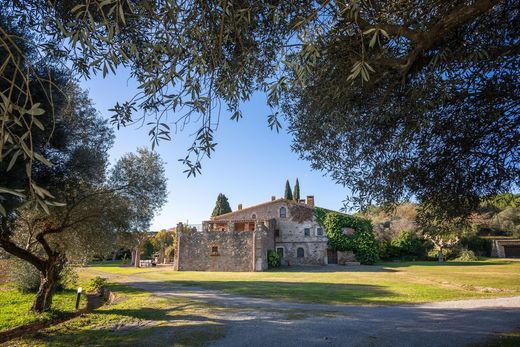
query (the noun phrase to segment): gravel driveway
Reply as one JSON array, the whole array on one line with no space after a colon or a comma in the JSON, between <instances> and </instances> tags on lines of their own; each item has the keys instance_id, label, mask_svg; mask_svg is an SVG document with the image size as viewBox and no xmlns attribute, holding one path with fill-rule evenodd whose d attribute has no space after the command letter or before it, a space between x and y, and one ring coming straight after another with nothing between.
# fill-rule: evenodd
<instances>
[{"instance_id":1,"label":"gravel driveway","mask_svg":"<svg viewBox=\"0 0 520 347\"><path fill-rule=\"evenodd\" d=\"M102 275L151 292L155 295L179 297L205 302L213 306L233 308L219 311L219 320L227 326L227 333L226 337L213 343L214 346L462 346L479 344L499 333L520 329L520 297L437 302L419 305L381 306L364 306L291 303L272 300L237 296L207 289L177 286L159 281L155 281L134 276L121 276L100 272Z\"/></svg>"}]
</instances>

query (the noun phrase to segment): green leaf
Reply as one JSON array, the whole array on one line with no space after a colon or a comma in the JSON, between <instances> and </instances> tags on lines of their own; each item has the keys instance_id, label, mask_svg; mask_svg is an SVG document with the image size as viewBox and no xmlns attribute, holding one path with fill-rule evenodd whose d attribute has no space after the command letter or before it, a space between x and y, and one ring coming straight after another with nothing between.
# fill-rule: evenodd
<instances>
[{"instance_id":1,"label":"green leaf","mask_svg":"<svg viewBox=\"0 0 520 347\"><path fill-rule=\"evenodd\" d=\"M5 193L17 196L23 198L26 196L22 193L18 191L11 189L3 187L0 187L0 193Z\"/></svg>"},{"instance_id":2,"label":"green leaf","mask_svg":"<svg viewBox=\"0 0 520 347\"><path fill-rule=\"evenodd\" d=\"M35 158L44 164L49 167L53 167L53 164L48 160L44 157L38 153L36 152L33 153Z\"/></svg>"},{"instance_id":3,"label":"green leaf","mask_svg":"<svg viewBox=\"0 0 520 347\"><path fill-rule=\"evenodd\" d=\"M13 155L8 166L6 171L10 171L14 165L18 157L21 153L20 149L19 151L18 149Z\"/></svg>"},{"instance_id":4,"label":"green leaf","mask_svg":"<svg viewBox=\"0 0 520 347\"><path fill-rule=\"evenodd\" d=\"M33 120L33 122L40 130L44 130L44 126L43 125L38 119L33 117L32 122Z\"/></svg>"},{"instance_id":5,"label":"green leaf","mask_svg":"<svg viewBox=\"0 0 520 347\"><path fill-rule=\"evenodd\" d=\"M374 47L376 42L377 42L378 34L378 33L379 32L375 31L372 37L372 38L369 43L369 47L372 48Z\"/></svg>"},{"instance_id":6,"label":"green leaf","mask_svg":"<svg viewBox=\"0 0 520 347\"><path fill-rule=\"evenodd\" d=\"M26 113L31 115L34 116L42 115L46 112L43 109L39 108L40 104L41 103L36 103L30 108L32 109L27 110Z\"/></svg>"}]
</instances>

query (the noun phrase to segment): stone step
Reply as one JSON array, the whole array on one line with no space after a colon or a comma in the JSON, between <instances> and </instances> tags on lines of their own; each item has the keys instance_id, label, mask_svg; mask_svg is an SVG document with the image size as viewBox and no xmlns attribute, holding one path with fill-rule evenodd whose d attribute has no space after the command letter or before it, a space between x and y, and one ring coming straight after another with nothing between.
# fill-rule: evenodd
<instances>
[{"instance_id":1,"label":"stone step","mask_svg":"<svg viewBox=\"0 0 520 347\"><path fill-rule=\"evenodd\" d=\"M344 265L349 266L357 266L361 265L360 262L345 262Z\"/></svg>"}]
</instances>

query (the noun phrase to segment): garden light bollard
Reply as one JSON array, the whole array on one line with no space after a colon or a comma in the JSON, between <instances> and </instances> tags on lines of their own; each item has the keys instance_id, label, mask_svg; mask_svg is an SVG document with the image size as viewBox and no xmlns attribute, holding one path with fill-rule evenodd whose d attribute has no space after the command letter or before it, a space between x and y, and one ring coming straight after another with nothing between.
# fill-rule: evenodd
<instances>
[{"instance_id":1,"label":"garden light bollard","mask_svg":"<svg viewBox=\"0 0 520 347\"><path fill-rule=\"evenodd\" d=\"M80 300L80 299L82 291L82 287L79 287L77 291L77 292L75 307L76 312L79 308Z\"/></svg>"}]
</instances>

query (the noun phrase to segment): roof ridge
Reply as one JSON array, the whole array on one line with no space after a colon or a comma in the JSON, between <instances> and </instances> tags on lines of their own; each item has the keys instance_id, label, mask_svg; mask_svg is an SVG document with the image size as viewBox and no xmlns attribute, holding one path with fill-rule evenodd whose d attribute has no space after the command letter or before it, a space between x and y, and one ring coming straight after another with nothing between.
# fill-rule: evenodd
<instances>
[{"instance_id":1,"label":"roof ridge","mask_svg":"<svg viewBox=\"0 0 520 347\"><path fill-rule=\"evenodd\" d=\"M279 198L274 200L268 201L247 207L240 210L238 210L226 213L218 216L212 217L211 216L211 220L225 216L228 216L236 213L266 205L273 203L285 201L285 202L307 207L310 208L314 208L317 206L309 206L296 201L283 198Z\"/></svg>"}]
</instances>

